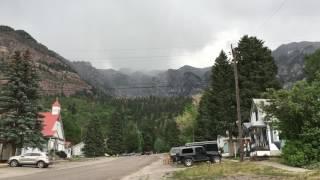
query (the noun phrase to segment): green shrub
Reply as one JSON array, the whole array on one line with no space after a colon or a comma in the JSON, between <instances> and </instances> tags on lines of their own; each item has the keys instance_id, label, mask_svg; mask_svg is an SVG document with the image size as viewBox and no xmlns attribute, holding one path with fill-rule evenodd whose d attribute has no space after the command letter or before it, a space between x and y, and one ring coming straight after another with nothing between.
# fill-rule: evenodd
<instances>
[{"instance_id":1,"label":"green shrub","mask_svg":"<svg viewBox=\"0 0 320 180\"><path fill-rule=\"evenodd\" d=\"M289 165L294 166L300 167L307 164L306 163L305 154L303 150L303 144L299 141L287 141L282 151L282 156L283 158L285 163Z\"/></svg>"}]
</instances>

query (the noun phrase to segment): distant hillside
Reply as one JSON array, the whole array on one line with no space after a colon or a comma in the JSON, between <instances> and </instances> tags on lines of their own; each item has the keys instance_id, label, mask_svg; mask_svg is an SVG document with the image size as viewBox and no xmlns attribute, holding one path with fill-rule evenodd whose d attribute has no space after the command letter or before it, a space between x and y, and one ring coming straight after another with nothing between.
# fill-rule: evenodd
<instances>
[{"instance_id":1,"label":"distant hillside","mask_svg":"<svg viewBox=\"0 0 320 180\"><path fill-rule=\"evenodd\" d=\"M292 42L294 43L285 44L280 46L272 52L272 54L278 67L278 76L281 82L285 88L288 87L292 86L293 83L299 80L305 79L305 75L303 71L304 65L304 58L305 56L313 53L318 49L320 48L320 42Z\"/></svg>"},{"instance_id":2,"label":"distant hillside","mask_svg":"<svg viewBox=\"0 0 320 180\"><path fill-rule=\"evenodd\" d=\"M23 30L14 30L13 28L6 26L0 26L0 48L2 53L0 53L1 59L5 59L7 61L14 51L18 50L22 51L28 49L31 53L32 57L36 64L38 68L40 75L41 80L40 84L43 94L50 95L60 94L62 88L65 95L70 95L75 94L80 92L84 92L91 93L91 87L86 82L81 79L74 69L70 66L70 62L61 56L35 40L32 36ZM0 76L1 78L1 71Z\"/></svg>"},{"instance_id":3,"label":"distant hillside","mask_svg":"<svg viewBox=\"0 0 320 180\"><path fill-rule=\"evenodd\" d=\"M96 88L100 90L116 96L128 97L145 96L189 96L198 93L204 89L208 81L209 77L208 70L211 68L196 68L189 66L184 66L179 69L171 69L163 71L147 72L149 73L128 70L128 71L123 69L119 71L111 69L97 69L87 62L74 62L73 65L74 69L78 72L81 77L86 80Z\"/></svg>"},{"instance_id":4,"label":"distant hillside","mask_svg":"<svg viewBox=\"0 0 320 180\"><path fill-rule=\"evenodd\" d=\"M196 94L202 91L207 85L209 81L211 72L210 67L206 68L197 68L190 66L184 66L178 69L172 69L161 71L156 71L152 73L136 72L129 69L122 69L118 71L111 69L102 70L92 67L90 63L84 62L74 62L73 65L81 77L97 88L115 96L124 96L128 97L141 96L148 96L152 95L157 96L188 96ZM297 42L282 45L273 51L272 54L278 67L278 77L284 88L290 87L296 81L304 79L305 76L303 71L304 61L304 57L309 54L313 53L316 49L320 48L320 42Z\"/></svg>"}]
</instances>

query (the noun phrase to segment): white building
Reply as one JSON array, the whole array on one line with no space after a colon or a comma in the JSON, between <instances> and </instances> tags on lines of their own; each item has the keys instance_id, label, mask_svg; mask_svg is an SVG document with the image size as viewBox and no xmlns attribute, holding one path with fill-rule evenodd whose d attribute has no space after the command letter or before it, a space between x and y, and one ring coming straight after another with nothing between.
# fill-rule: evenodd
<instances>
[{"instance_id":1,"label":"white building","mask_svg":"<svg viewBox=\"0 0 320 180\"><path fill-rule=\"evenodd\" d=\"M281 151L281 141L279 137L279 131L275 129L272 125L272 121L271 121L266 118L266 114L264 110L263 111L263 106L267 106L271 103L266 99L253 99L253 100L250 113L250 121L249 123L245 123L245 126L249 129L250 143L250 156L276 156L280 155Z\"/></svg>"},{"instance_id":2,"label":"white building","mask_svg":"<svg viewBox=\"0 0 320 180\"><path fill-rule=\"evenodd\" d=\"M73 146L72 146L71 150L72 148L72 156L81 156L79 157L84 156L84 154L82 150L85 144L83 143L85 142L81 142L77 144Z\"/></svg>"}]
</instances>

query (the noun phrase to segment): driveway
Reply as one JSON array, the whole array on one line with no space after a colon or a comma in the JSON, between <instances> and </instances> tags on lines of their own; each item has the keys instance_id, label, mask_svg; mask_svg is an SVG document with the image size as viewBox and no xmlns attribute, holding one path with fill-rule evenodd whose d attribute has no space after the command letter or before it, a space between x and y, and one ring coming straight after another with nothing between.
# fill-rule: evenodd
<instances>
[{"instance_id":1,"label":"driveway","mask_svg":"<svg viewBox=\"0 0 320 180\"><path fill-rule=\"evenodd\" d=\"M129 175L138 171L144 167L159 159L159 156L155 155L148 156L136 156L113 158L104 158L97 160L93 160L81 162L68 162L56 164L50 167L45 169L41 169L30 167L4 168L0 168L0 179L13 180L42 180L40 179L49 180L89 180L117 180Z\"/></svg>"}]
</instances>

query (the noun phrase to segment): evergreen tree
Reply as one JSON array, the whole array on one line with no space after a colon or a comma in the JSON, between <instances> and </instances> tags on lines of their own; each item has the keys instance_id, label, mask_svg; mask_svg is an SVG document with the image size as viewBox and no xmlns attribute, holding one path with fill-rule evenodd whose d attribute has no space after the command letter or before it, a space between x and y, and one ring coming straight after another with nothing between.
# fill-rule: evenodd
<instances>
[{"instance_id":1,"label":"evergreen tree","mask_svg":"<svg viewBox=\"0 0 320 180\"><path fill-rule=\"evenodd\" d=\"M206 90L203 95L201 99L199 104L198 115L196 121L195 136L195 140L198 141L203 141L212 140L212 138L213 138L211 134L214 133L216 134L212 135L215 136L217 135L216 132L212 131L211 127L209 127L210 122L209 97L209 92L210 91Z\"/></svg>"},{"instance_id":2,"label":"evergreen tree","mask_svg":"<svg viewBox=\"0 0 320 180\"><path fill-rule=\"evenodd\" d=\"M307 81L310 82L314 80L315 80L318 71L319 73L320 69L320 49L317 50L317 51L310 55L306 56L305 61L305 66L304 70L306 74L307 78Z\"/></svg>"},{"instance_id":3,"label":"evergreen tree","mask_svg":"<svg viewBox=\"0 0 320 180\"><path fill-rule=\"evenodd\" d=\"M199 115L197 119L196 140L213 140L217 139L217 135L224 135L227 130L232 133L235 131L235 96L233 68L226 55L222 50L218 57L216 58L215 63L212 67L211 80L209 87L206 91L204 95L202 96L199 108Z\"/></svg>"},{"instance_id":4,"label":"evergreen tree","mask_svg":"<svg viewBox=\"0 0 320 180\"><path fill-rule=\"evenodd\" d=\"M239 81L242 121L248 121L252 100L252 98L261 98L263 92L266 92L267 88L272 88L279 89L280 85L276 77L277 73L277 67L271 54L271 50L264 46L264 41L260 40L255 37L250 37L246 35L240 39L237 47L235 48L238 61Z\"/></svg>"},{"instance_id":5,"label":"evergreen tree","mask_svg":"<svg viewBox=\"0 0 320 180\"><path fill-rule=\"evenodd\" d=\"M226 131L230 131L229 135L234 134L236 129L235 122L236 117L235 102L235 95L234 76L233 65L229 62L227 56L222 50L220 54L216 59L213 68L212 66L211 83L210 83L209 103L208 107L210 114L210 122L209 126L211 130L216 132L216 134L225 135ZM212 137L211 136L212 140L218 137Z\"/></svg>"},{"instance_id":6,"label":"evergreen tree","mask_svg":"<svg viewBox=\"0 0 320 180\"><path fill-rule=\"evenodd\" d=\"M5 72L7 82L1 90L0 109L3 114L0 121L0 137L4 142L12 144L14 149L13 153L15 153L16 148L29 147L37 147L41 149L44 143L44 140L41 132L42 128L42 122L39 113L40 107L38 103L39 96L38 91L38 78L36 69L31 59L30 51L26 51L23 53L16 51Z\"/></svg>"},{"instance_id":7,"label":"evergreen tree","mask_svg":"<svg viewBox=\"0 0 320 180\"><path fill-rule=\"evenodd\" d=\"M168 123L166 126L165 131L166 129L166 133L165 135L167 143L170 147L178 146L180 145L179 136L180 133L176 122L174 118L173 120L173 117L169 116Z\"/></svg>"},{"instance_id":8,"label":"evergreen tree","mask_svg":"<svg viewBox=\"0 0 320 180\"><path fill-rule=\"evenodd\" d=\"M123 152L123 145L122 126L122 121L124 114L116 110L115 114L114 112L111 118L109 131L108 134L107 144L108 152L113 155L119 154Z\"/></svg>"},{"instance_id":9,"label":"evergreen tree","mask_svg":"<svg viewBox=\"0 0 320 180\"><path fill-rule=\"evenodd\" d=\"M123 135L124 141L125 150L128 152L137 152L139 150L139 146L141 146L141 141L139 131L137 126L133 121L129 121L127 124Z\"/></svg>"},{"instance_id":10,"label":"evergreen tree","mask_svg":"<svg viewBox=\"0 0 320 180\"><path fill-rule=\"evenodd\" d=\"M84 146L83 151L86 157L90 157L103 156L105 152L105 137L102 130L100 121L96 118L93 118L95 119L90 120L86 130L86 133L84 139Z\"/></svg>"}]
</instances>

